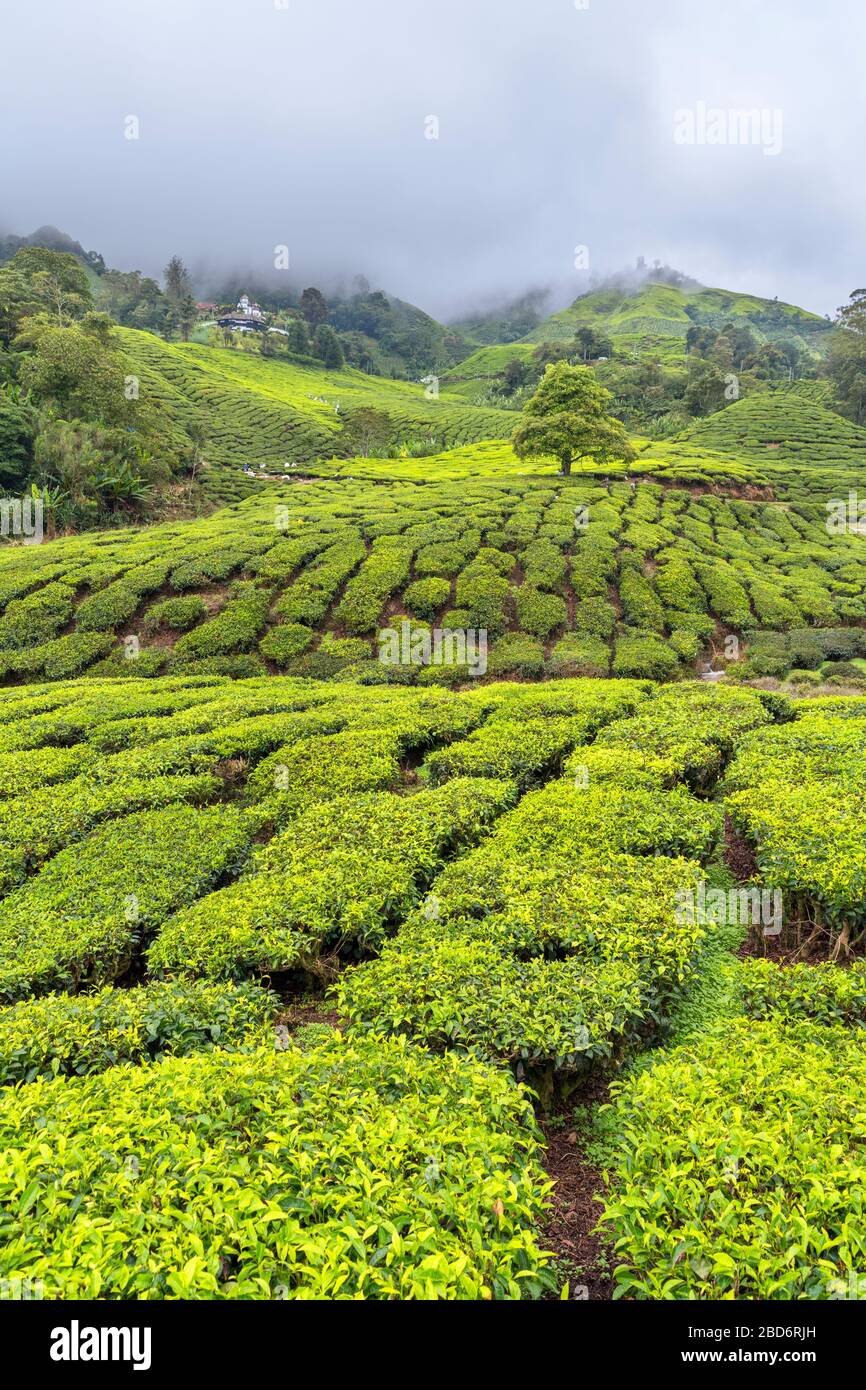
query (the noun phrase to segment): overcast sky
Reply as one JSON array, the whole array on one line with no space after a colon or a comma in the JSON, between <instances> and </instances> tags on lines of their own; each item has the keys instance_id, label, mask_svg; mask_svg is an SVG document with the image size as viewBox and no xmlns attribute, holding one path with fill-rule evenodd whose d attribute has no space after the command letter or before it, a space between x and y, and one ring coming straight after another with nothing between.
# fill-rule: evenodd
<instances>
[{"instance_id":1,"label":"overcast sky","mask_svg":"<svg viewBox=\"0 0 866 1390\"><path fill-rule=\"evenodd\" d=\"M117 266L157 273L175 251L191 265L270 270L277 246L288 245L293 284L358 273L444 318L490 296L553 282L562 301L586 290L589 271L574 268L575 256L600 275L643 256L669 262L707 284L764 294L830 313L866 280L863 55L866 50L866 7L852 0L421 0L43 0L5 12L0 114L0 229L22 233L52 222ZM765 114L752 142L706 143L732 128L712 113L753 108Z\"/></svg>"}]
</instances>

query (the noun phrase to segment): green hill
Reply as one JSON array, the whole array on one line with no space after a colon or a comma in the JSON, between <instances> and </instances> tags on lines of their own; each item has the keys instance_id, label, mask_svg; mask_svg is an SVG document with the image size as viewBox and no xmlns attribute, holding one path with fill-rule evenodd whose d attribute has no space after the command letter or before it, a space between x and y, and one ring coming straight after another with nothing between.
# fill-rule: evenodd
<instances>
[{"instance_id":1,"label":"green hill","mask_svg":"<svg viewBox=\"0 0 866 1390\"><path fill-rule=\"evenodd\" d=\"M209 465L204 477L205 489L216 499L229 500L244 495L257 485L242 473L245 466L262 473L279 474L343 452L340 442L341 426L352 409L372 407L389 415L397 439L410 446L417 444L446 448L510 434L515 417L502 410L474 408L445 388L437 398L428 398L423 384L370 376L351 368L335 371L261 358L257 353L191 344L169 344L151 334L121 328L119 338L139 377L141 396L153 402L173 429L187 431L196 425L205 431L204 452Z\"/></svg>"},{"instance_id":2,"label":"green hill","mask_svg":"<svg viewBox=\"0 0 866 1390\"><path fill-rule=\"evenodd\" d=\"M526 293L512 300L479 310L451 323L452 328L470 342L488 345L507 344L523 337L539 324L544 316L543 309L549 298L548 290L534 290Z\"/></svg>"},{"instance_id":3,"label":"green hill","mask_svg":"<svg viewBox=\"0 0 866 1390\"><path fill-rule=\"evenodd\" d=\"M579 327L588 326L609 333L618 354L655 352L668 361L684 357L686 335L691 324L720 329L730 321L746 321L760 342L791 338L812 356L821 355L830 325L820 316L779 301L717 289L685 289L650 281L634 292L604 288L579 297L569 307L553 315L527 333L522 341L535 344L571 340Z\"/></svg>"},{"instance_id":4,"label":"green hill","mask_svg":"<svg viewBox=\"0 0 866 1390\"><path fill-rule=\"evenodd\" d=\"M832 411L805 393L782 388L749 396L695 423L687 434L687 439L714 449L739 452L768 460L806 465L816 468L859 467L866 471L866 431Z\"/></svg>"}]
</instances>

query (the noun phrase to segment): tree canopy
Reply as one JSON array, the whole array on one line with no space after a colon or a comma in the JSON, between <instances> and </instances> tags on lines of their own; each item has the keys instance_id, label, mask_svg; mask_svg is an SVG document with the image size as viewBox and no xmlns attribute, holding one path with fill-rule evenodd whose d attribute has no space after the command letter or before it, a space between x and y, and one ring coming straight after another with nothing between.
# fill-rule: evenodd
<instances>
[{"instance_id":1,"label":"tree canopy","mask_svg":"<svg viewBox=\"0 0 866 1390\"><path fill-rule=\"evenodd\" d=\"M601 464L635 459L636 454L623 425L607 413L612 394L599 384L590 368L572 366L562 361L548 366L536 392L525 405L522 420L513 433L512 440L515 453L522 459L553 454L560 459L563 475L569 475L574 461L589 456Z\"/></svg>"}]
</instances>

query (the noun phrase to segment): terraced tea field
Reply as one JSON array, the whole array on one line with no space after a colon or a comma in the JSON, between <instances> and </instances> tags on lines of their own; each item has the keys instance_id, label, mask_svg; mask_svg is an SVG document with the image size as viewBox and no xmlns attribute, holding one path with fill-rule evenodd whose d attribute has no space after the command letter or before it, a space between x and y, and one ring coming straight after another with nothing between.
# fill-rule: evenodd
<instances>
[{"instance_id":1,"label":"terraced tea field","mask_svg":"<svg viewBox=\"0 0 866 1390\"><path fill-rule=\"evenodd\" d=\"M848 1218L863 1179L855 1142L864 1118L849 1079L860 1075L866 999L859 967L801 965L791 970L732 954L746 930L682 909L683 898L737 882L726 862L725 816L752 849L755 879L785 893L787 940L821 920L828 955L854 944L863 925L865 700L800 701L745 689L613 679L482 685L461 692L373 687L270 676L246 680L199 676L45 682L0 693L3 870L0 916L0 1128L2 1139L0 1278L37 1282L48 1298L533 1298L558 1295L591 1275L549 1246L551 1186L535 1107L556 1106L614 1068L621 1076L607 1128L614 1166L601 1217L616 1249L615 1291L629 1297L835 1297L863 1263L864 1232ZM826 814L844 797L844 821Z\"/></svg>"},{"instance_id":2,"label":"terraced tea field","mask_svg":"<svg viewBox=\"0 0 866 1390\"><path fill-rule=\"evenodd\" d=\"M734 662L759 651L790 657L770 674L819 668L827 660L863 657L866 536L827 534L827 511L820 503L787 505L697 493L658 484L537 476L510 481L392 482L325 480L274 488L200 521L70 538L0 551L0 679L12 683L40 678L221 674L249 677L268 672L356 681L459 684L467 679L466 663L420 667L413 662L381 663L380 633L406 628L412 636L448 629L487 633L487 678L577 676L667 679L693 674L706 660Z\"/></svg>"},{"instance_id":3,"label":"terraced tea field","mask_svg":"<svg viewBox=\"0 0 866 1390\"><path fill-rule=\"evenodd\" d=\"M120 328L118 338L139 379L140 398L155 406L164 424L185 431L198 427L205 435L204 454L209 465L203 478L209 494L219 501L233 501L256 489L256 482L245 477L244 466L275 476L342 451L338 440L342 423L353 408L372 407L389 415L397 438L409 443L433 440L442 449L510 434L516 420L510 412L472 407L444 387L438 397L428 396L431 386L370 376L353 369L331 371L265 359L252 352L187 344L167 343L150 334Z\"/></svg>"},{"instance_id":4,"label":"terraced tea field","mask_svg":"<svg viewBox=\"0 0 866 1390\"><path fill-rule=\"evenodd\" d=\"M450 446L427 458L325 459L341 402L303 394L316 375L227 350L167 347L149 338L142 378L179 429L212 414L224 453L211 469L232 495L244 438L281 450L290 424L305 476L268 484L203 519L0 547L0 1274L3 1287L36 1287L46 1299L834 1299L860 1296L866 1239L860 1222L866 857L866 697L842 693L866 685L866 534L829 527L826 502L862 475L862 434L801 389L747 399L667 444L644 444L627 472L587 465L568 479L515 457L497 419L395 381L391 405L410 429L439 427ZM346 401L383 385L346 372ZM443 634L465 638L446 660L430 659ZM708 664L727 673L723 685L695 679ZM583 1187L563 1181L579 1160Z\"/></svg>"}]
</instances>

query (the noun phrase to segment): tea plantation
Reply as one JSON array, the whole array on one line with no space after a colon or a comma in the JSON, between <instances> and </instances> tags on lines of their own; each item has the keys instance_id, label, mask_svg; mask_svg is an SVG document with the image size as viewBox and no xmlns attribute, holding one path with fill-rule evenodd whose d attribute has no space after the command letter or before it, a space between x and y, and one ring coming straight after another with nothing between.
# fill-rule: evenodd
<instances>
[{"instance_id":1,"label":"tea plantation","mask_svg":"<svg viewBox=\"0 0 866 1390\"><path fill-rule=\"evenodd\" d=\"M859 967L843 966L863 927L866 700L845 696L798 700L741 686L615 678L467 684L460 691L269 675L241 678L199 672L146 679L113 675L9 687L0 694L3 872L0 908L0 1223L0 1278L38 1280L49 1298L513 1298L558 1296L582 1271L564 1268L544 1240L551 1193L537 1115L578 1096L591 1078L616 1074L613 1164L603 1218L616 1252L616 1295L631 1297L833 1297L864 1261L858 1100L866 995ZM827 962L782 970L769 960L736 960L730 928L679 910L683 895L725 878L726 824L753 846L755 881L780 886L794 931L820 933ZM709 1012L701 1001L714 972L725 982ZM700 1026L682 1024L697 1000Z\"/></svg>"},{"instance_id":2,"label":"tea plantation","mask_svg":"<svg viewBox=\"0 0 866 1390\"><path fill-rule=\"evenodd\" d=\"M206 492L217 502L237 500L259 486L242 471L244 467L275 476L341 452L338 436L343 422L352 410L367 406L387 414L399 439L407 442L432 441L445 448L510 434L515 422L510 411L472 407L443 383L441 394L433 395L431 386L372 376L350 368L338 371L266 359L256 354L191 344L165 343L153 334L118 328L118 340L137 379L139 395L157 410L165 428L183 431L198 430L204 439L208 467L203 477Z\"/></svg>"},{"instance_id":3,"label":"tea plantation","mask_svg":"<svg viewBox=\"0 0 866 1390\"><path fill-rule=\"evenodd\" d=\"M644 445L628 470L587 465L568 479L515 458L497 419L401 382L375 384L410 423L442 432L436 456L328 460L336 399L317 400L313 375L234 352L167 344L128 331L128 345L172 419L213 411L236 480L242 445L227 425L238 394L238 430L272 442L274 466L303 460L305 478L262 484L206 518L2 546L0 561L0 1280L29 1280L49 1299L534 1299L580 1297L600 1258L615 1299L837 1299L860 1287L866 1256L863 1199L866 805L866 534L828 523L828 505L862 469L862 434L803 390L749 398L672 441ZM551 1136L572 1126L593 1162L588 1194L603 1253L576 1255L556 1234L569 1219L551 1164ZM430 659L442 632L485 639L450 660ZM328 374L330 395L375 389L358 373Z\"/></svg>"},{"instance_id":4,"label":"tea plantation","mask_svg":"<svg viewBox=\"0 0 866 1390\"><path fill-rule=\"evenodd\" d=\"M666 679L693 674L707 659L732 663L740 674L778 677L792 670L817 678L834 662L849 663L866 655L866 538L853 528L834 534L823 502L754 501L649 482L539 476L476 478L469 474L451 481L327 479L273 488L198 521L101 533L0 550L0 681L11 684L35 679L276 674L351 681L461 684L466 665L382 664L378 634L407 625L412 637L437 629L470 629L487 633L486 678L579 676Z\"/></svg>"}]
</instances>

